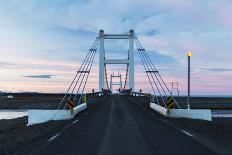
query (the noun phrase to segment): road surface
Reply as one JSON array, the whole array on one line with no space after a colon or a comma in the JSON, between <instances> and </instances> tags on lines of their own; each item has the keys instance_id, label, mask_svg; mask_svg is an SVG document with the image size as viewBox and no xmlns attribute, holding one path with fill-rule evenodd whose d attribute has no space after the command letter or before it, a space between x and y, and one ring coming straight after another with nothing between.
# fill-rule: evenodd
<instances>
[{"instance_id":1,"label":"road surface","mask_svg":"<svg viewBox=\"0 0 232 155\"><path fill-rule=\"evenodd\" d=\"M119 155L128 154L136 154L147 155L151 154L164 155L178 155L182 154L195 155L210 155L215 154L214 152L197 142L189 135L180 131L168 123L158 115L152 114L135 103L140 101L120 95L110 95L104 103L98 105L95 109L84 114L82 118L77 118L67 127L62 131L53 136L47 141L36 149L29 151L33 154L101 154L105 155L115 154Z\"/></svg>"}]
</instances>

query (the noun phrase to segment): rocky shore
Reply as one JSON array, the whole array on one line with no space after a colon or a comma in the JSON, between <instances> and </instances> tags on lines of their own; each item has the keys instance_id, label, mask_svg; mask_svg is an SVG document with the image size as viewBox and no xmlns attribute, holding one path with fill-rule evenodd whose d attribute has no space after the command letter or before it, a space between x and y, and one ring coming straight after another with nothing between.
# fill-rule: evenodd
<instances>
[{"instance_id":1,"label":"rocky shore","mask_svg":"<svg viewBox=\"0 0 232 155\"><path fill-rule=\"evenodd\" d=\"M0 154L17 154L19 149L23 148L27 150L37 149L35 148L29 148L31 147L30 143L34 143L38 144L37 146L41 145L54 135L62 130L66 126L72 122L72 120L60 121L52 121L44 123L34 125L30 126L27 126L27 117L23 117L19 118L6 120L0 120ZM86 112L92 111L97 105L102 103L104 100L104 98L93 98L89 100L88 104L89 106ZM34 105L39 108L44 107L45 103L40 103L38 100L32 104L30 104L30 107L35 107ZM79 113L76 117L80 117L82 116L84 112ZM51 107L55 107L54 102L50 104L47 104L51 106ZM17 106L23 103L20 102L22 101L18 102ZM13 103L17 103L16 101Z\"/></svg>"},{"instance_id":2,"label":"rocky shore","mask_svg":"<svg viewBox=\"0 0 232 155\"><path fill-rule=\"evenodd\" d=\"M58 106L63 96L63 94L12 94L13 98L8 98L7 95L1 95L0 98L0 109L56 109Z\"/></svg>"},{"instance_id":3,"label":"rocky shore","mask_svg":"<svg viewBox=\"0 0 232 155\"><path fill-rule=\"evenodd\" d=\"M179 129L180 130L186 131L191 134L192 134L195 139L199 142L204 144L211 148L214 148L216 152L218 152L223 155L228 155L232 154L232 118L215 118L211 121L195 120L191 119L179 118L168 118L161 115L149 108L149 101L147 98L145 101L143 97L137 97L137 102L133 102L135 104L142 109L147 111L147 113L152 113L155 117L159 117L163 120L165 121L172 126Z\"/></svg>"},{"instance_id":4,"label":"rocky shore","mask_svg":"<svg viewBox=\"0 0 232 155\"><path fill-rule=\"evenodd\" d=\"M222 154L232 154L232 118L215 118L211 121L194 120L188 119L178 119L170 118L169 121L174 124L178 127L190 133L195 136L197 140L217 149L216 151L220 152Z\"/></svg>"},{"instance_id":5,"label":"rocky shore","mask_svg":"<svg viewBox=\"0 0 232 155\"><path fill-rule=\"evenodd\" d=\"M7 98L7 95L0 95L0 109L56 109L61 101L64 94L22 94L18 93L20 94L12 94L13 98ZM191 97L191 108L196 109L203 109L222 110L232 110L232 97ZM175 97L176 100L182 108L187 108L186 102L188 98L181 96L183 97Z\"/></svg>"},{"instance_id":6,"label":"rocky shore","mask_svg":"<svg viewBox=\"0 0 232 155\"><path fill-rule=\"evenodd\" d=\"M230 97L191 97L191 102L190 107L193 109L204 109L221 110L232 110L232 98ZM182 108L187 108L187 103L186 105L187 99L187 97L175 97L176 101L179 103Z\"/></svg>"},{"instance_id":7,"label":"rocky shore","mask_svg":"<svg viewBox=\"0 0 232 155\"><path fill-rule=\"evenodd\" d=\"M16 150L22 147L30 147L30 143L35 142L39 144L40 142L45 140L49 138L50 135L54 134L67 124L70 121L52 121L45 123L35 125L31 126L27 126L27 117L21 117L23 118L19 118L10 120L0 120L0 154L12 154L18 151Z\"/></svg>"},{"instance_id":8,"label":"rocky shore","mask_svg":"<svg viewBox=\"0 0 232 155\"><path fill-rule=\"evenodd\" d=\"M27 117L20 118L8 120L0 120L0 154L14 154L19 148L24 147L28 147L28 149L36 149L34 148L30 148L30 143L35 143L39 145L47 141L50 137L63 129L67 125L71 123L71 121L52 121L45 123L35 125L31 126L27 126ZM159 114L155 113L156 116L161 118L167 121L172 124L176 127L186 131L194 135L198 141L202 141L211 145L217 147L222 154L232 154L232 118L213 118L213 121L209 122L209 121L194 120L186 119L175 119L165 118ZM138 97L136 104L140 106L141 109L148 109L147 105L149 101L144 99L143 97ZM103 99L92 99L92 102L100 104L103 102ZM40 105L45 105L41 103L37 100L31 107L35 104ZM95 104L88 108L90 111L94 109L94 106L98 106ZM91 100L90 103L91 106Z\"/></svg>"}]
</instances>

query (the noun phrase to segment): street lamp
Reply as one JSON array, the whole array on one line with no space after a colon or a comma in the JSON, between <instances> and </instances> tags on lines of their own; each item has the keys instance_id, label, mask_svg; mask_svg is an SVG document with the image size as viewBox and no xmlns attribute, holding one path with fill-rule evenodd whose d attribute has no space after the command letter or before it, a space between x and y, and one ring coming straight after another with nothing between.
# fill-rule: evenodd
<instances>
[{"instance_id":1,"label":"street lamp","mask_svg":"<svg viewBox=\"0 0 232 155\"><path fill-rule=\"evenodd\" d=\"M192 56L192 52L190 51L187 52L188 60L188 94L187 101L188 109L190 109L190 57Z\"/></svg>"}]
</instances>

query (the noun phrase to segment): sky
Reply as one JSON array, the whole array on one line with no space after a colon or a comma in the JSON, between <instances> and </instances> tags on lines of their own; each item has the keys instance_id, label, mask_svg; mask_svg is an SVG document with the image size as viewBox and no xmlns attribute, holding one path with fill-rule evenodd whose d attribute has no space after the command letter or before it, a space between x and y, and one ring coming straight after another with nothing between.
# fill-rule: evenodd
<instances>
[{"instance_id":1,"label":"sky","mask_svg":"<svg viewBox=\"0 0 232 155\"><path fill-rule=\"evenodd\" d=\"M93 42L98 34L99 30L103 29L107 33L128 33L130 29L134 29L136 35L145 48L157 68L170 88L170 82L179 82L179 87L181 95L187 95L187 61L186 52L190 50L194 53L191 59L191 94L196 95L232 95L232 58L231 54L232 42L232 0L226 0L144 0L119 0L115 1L105 0L0 0L0 91L13 92L43 92L56 93L65 92ZM141 89L147 92L151 90L140 60L137 53L135 53L135 75L136 90ZM127 42L121 41L108 41L106 44L106 57L127 57ZM86 91L98 88L98 54L94 62L94 66L88 81ZM109 74L113 72L119 72L125 76L125 66L119 66L113 67L109 66Z\"/></svg>"}]
</instances>

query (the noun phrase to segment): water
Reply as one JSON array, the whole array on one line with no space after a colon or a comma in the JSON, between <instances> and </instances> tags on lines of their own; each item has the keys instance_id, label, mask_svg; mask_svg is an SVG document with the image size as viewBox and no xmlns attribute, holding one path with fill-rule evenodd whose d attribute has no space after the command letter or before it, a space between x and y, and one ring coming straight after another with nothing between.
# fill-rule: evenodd
<instances>
[{"instance_id":1,"label":"water","mask_svg":"<svg viewBox=\"0 0 232 155\"><path fill-rule=\"evenodd\" d=\"M203 97L216 98L232 98L232 95L190 95L193 97Z\"/></svg>"},{"instance_id":2,"label":"water","mask_svg":"<svg viewBox=\"0 0 232 155\"><path fill-rule=\"evenodd\" d=\"M27 116L28 114L27 110L21 109L1 109L0 112L0 120L5 119L14 119L20 117Z\"/></svg>"},{"instance_id":3,"label":"water","mask_svg":"<svg viewBox=\"0 0 232 155\"><path fill-rule=\"evenodd\" d=\"M212 110L212 117L232 117L232 110Z\"/></svg>"},{"instance_id":4,"label":"water","mask_svg":"<svg viewBox=\"0 0 232 155\"><path fill-rule=\"evenodd\" d=\"M25 109L1 109L0 112L0 120L5 119L14 119L20 117L27 116L28 114L27 110ZM212 110L212 117L232 117L232 110Z\"/></svg>"}]
</instances>

